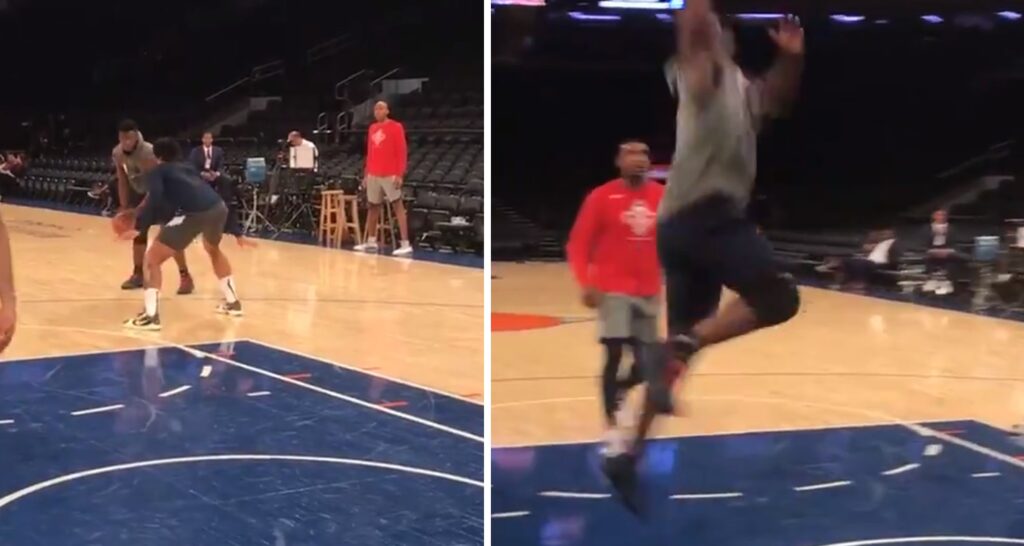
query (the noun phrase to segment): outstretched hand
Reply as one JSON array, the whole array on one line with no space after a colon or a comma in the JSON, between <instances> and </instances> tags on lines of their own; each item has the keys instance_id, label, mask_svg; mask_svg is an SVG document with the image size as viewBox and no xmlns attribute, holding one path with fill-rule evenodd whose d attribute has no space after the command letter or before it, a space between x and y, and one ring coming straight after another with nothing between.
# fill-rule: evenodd
<instances>
[{"instance_id":1,"label":"outstretched hand","mask_svg":"<svg viewBox=\"0 0 1024 546\"><path fill-rule=\"evenodd\" d=\"M773 40L783 52L795 55L799 55L804 53L804 31L800 24L799 19L794 16L790 16L780 21L778 28L769 30L769 34Z\"/></svg>"}]
</instances>

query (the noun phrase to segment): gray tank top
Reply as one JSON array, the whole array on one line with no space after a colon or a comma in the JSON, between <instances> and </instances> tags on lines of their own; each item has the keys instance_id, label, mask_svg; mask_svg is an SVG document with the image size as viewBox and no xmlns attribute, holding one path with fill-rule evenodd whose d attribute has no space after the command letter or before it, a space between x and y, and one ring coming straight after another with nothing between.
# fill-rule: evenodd
<instances>
[{"instance_id":1,"label":"gray tank top","mask_svg":"<svg viewBox=\"0 0 1024 546\"><path fill-rule=\"evenodd\" d=\"M722 194L732 199L741 210L747 206L756 176L756 142L760 113L759 96L753 84L747 80L738 66L732 62L723 63L722 82L707 105L700 110L687 95L683 79L673 60L665 67L669 84L678 94L676 144L666 190L659 208L659 217L666 217L711 194Z\"/></svg>"},{"instance_id":2,"label":"gray tank top","mask_svg":"<svg viewBox=\"0 0 1024 546\"><path fill-rule=\"evenodd\" d=\"M116 169L126 173L130 185L136 192L145 194L148 191L143 170L142 163L151 163L155 161L152 144L144 141L140 132L140 140L135 149L131 154L127 154L122 151L120 143L113 148L112 157Z\"/></svg>"}]
</instances>

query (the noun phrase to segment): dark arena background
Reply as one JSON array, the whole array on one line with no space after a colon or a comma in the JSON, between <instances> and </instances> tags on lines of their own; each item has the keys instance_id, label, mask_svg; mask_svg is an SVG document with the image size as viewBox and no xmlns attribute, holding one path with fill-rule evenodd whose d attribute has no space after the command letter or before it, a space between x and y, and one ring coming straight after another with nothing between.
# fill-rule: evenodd
<instances>
[{"instance_id":1,"label":"dark arena background","mask_svg":"<svg viewBox=\"0 0 1024 546\"><path fill-rule=\"evenodd\" d=\"M777 52L765 29L787 14L797 14L806 30L806 64L799 102L789 118L770 124L759 136L757 183L750 213L772 244L776 260L799 281L800 310L790 322L708 348L676 394L678 414L660 422L639 466L641 518L625 510L602 472L604 427L598 377L606 359L594 311L584 307L581 289L563 258L567 235L587 191L617 176L613 161L620 141L638 138L650 144L657 176L672 162L676 109L661 68L674 49L672 1L493 1L493 111L492 350L492 531L495 545L861 546L899 544L1024 544L1024 522L1018 507L1024 487L1024 443L1020 435L1024 395L1020 353L1024 348L1024 149L1024 4L1008 1L719 0L714 4L736 30L740 65L751 75L763 73ZM853 265L868 263L870 271L854 277Z\"/></svg>"}]
</instances>

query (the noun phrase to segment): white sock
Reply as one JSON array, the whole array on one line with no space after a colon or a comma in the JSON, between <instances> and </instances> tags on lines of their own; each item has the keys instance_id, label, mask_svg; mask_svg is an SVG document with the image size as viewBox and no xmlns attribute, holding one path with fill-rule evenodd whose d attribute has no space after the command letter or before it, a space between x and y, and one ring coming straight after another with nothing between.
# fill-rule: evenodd
<instances>
[{"instance_id":1,"label":"white sock","mask_svg":"<svg viewBox=\"0 0 1024 546\"><path fill-rule=\"evenodd\" d=\"M406 240L402 240L401 243L401 247L403 248L407 248L411 246L410 241Z\"/></svg>"},{"instance_id":2,"label":"white sock","mask_svg":"<svg viewBox=\"0 0 1024 546\"><path fill-rule=\"evenodd\" d=\"M228 276L219 280L220 287L227 303L231 304L237 302L238 300L232 276Z\"/></svg>"},{"instance_id":3,"label":"white sock","mask_svg":"<svg viewBox=\"0 0 1024 546\"><path fill-rule=\"evenodd\" d=\"M368 236L366 245L376 245L377 243L376 237L369 237Z\"/></svg>"},{"instance_id":4,"label":"white sock","mask_svg":"<svg viewBox=\"0 0 1024 546\"><path fill-rule=\"evenodd\" d=\"M158 310L159 290L155 288L146 288L144 292L144 308L146 315L153 317L157 316Z\"/></svg>"}]
</instances>

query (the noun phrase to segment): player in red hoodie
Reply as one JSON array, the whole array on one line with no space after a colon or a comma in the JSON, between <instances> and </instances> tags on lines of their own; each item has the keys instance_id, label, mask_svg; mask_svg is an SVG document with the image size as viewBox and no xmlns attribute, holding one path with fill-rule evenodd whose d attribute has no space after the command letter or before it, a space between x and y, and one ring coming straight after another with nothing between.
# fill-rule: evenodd
<instances>
[{"instance_id":1,"label":"player in red hoodie","mask_svg":"<svg viewBox=\"0 0 1024 546\"><path fill-rule=\"evenodd\" d=\"M391 253L396 256L407 256L414 252L409 240L407 215L402 196L402 186L407 164L407 147L403 125L389 118L389 108L386 102L380 101L374 105L374 114L376 121L368 129L365 175L362 184L365 188L369 205L367 224L366 242L355 247L357 251L376 252L378 248L376 237L377 225L382 204L385 198L391 205L399 226L401 237L401 245Z\"/></svg>"},{"instance_id":2,"label":"player in red hoodie","mask_svg":"<svg viewBox=\"0 0 1024 546\"><path fill-rule=\"evenodd\" d=\"M602 376L603 403L608 431L606 454L617 454L624 446L624 440L617 431L615 415L623 392L642 381L637 348L658 340L657 321L662 279L655 240L656 214L663 192L663 186L645 177L650 166L648 145L632 140L620 144L616 161L622 177L595 188L584 201L571 233L567 249L570 266L582 290L582 299L585 306L598 310L600 339L606 350L606 359ZM630 345L635 362L626 380L619 380L618 374L623 348Z\"/></svg>"}]
</instances>

